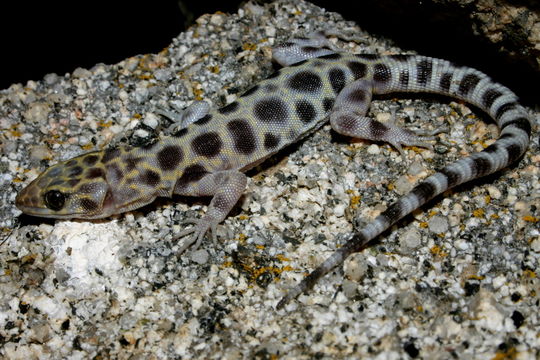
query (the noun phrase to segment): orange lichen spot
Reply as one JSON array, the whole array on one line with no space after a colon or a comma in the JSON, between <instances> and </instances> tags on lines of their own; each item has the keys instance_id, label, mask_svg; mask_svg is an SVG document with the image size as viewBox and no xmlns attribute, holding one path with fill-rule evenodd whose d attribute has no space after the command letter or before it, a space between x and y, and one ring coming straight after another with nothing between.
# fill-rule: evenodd
<instances>
[{"instance_id":1,"label":"orange lichen spot","mask_svg":"<svg viewBox=\"0 0 540 360\"><path fill-rule=\"evenodd\" d=\"M491 217L491 219L499 219L499 216L497 214L493 214L489 217Z\"/></svg>"},{"instance_id":2,"label":"orange lichen spot","mask_svg":"<svg viewBox=\"0 0 540 360\"><path fill-rule=\"evenodd\" d=\"M533 223L537 223L540 219L538 218L533 216L527 215L528 216L524 216L523 219L525 221Z\"/></svg>"},{"instance_id":3,"label":"orange lichen spot","mask_svg":"<svg viewBox=\"0 0 540 360\"><path fill-rule=\"evenodd\" d=\"M491 360L513 360L518 358L518 353L515 347L510 347L512 348L508 348L505 352L497 351L495 355Z\"/></svg>"},{"instance_id":4,"label":"orange lichen spot","mask_svg":"<svg viewBox=\"0 0 540 360\"><path fill-rule=\"evenodd\" d=\"M420 222L419 225L421 228L426 228L428 227L428 223L426 222Z\"/></svg>"},{"instance_id":5,"label":"orange lichen spot","mask_svg":"<svg viewBox=\"0 0 540 360\"><path fill-rule=\"evenodd\" d=\"M479 218L484 217L485 213L484 209L479 208L481 209L477 209L473 211L473 216Z\"/></svg>"},{"instance_id":6,"label":"orange lichen spot","mask_svg":"<svg viewBox=\"0 0 540 360\"><path fill-rule=\"evenodd\" d=\"M277 254L275 257L280 261L282 262L287 261L291 261L291 259L286 257L285 256L281 254Z\"/></svg>"},{"instance_id":7,"label":"orange lichen spot","mask_svg":"<svg viewBox=\"0 0 540 360\"><path fill-rule=\"evenodd\" d=\"M256 248L260 250L265 249L265 246L263 245L255 245Z\"/></svg>"},{"instance_id":8,"label":"orange lichen spot","mask_svg":"<svg viewBox=\"0 0 540 360\"><path fill-rule=\"evenodd\" d=\"M537 276L535 272L529 269L523 271L524 276L528 277L529 278L536 278Z\"/></svg>"},{"instance_id":9,"label":"orange lichen spot","mask_svg":"<svg viewBox=\"0 0 540 360\"><path fill-rule=\"evenodd\" d=\"M390 183L387 185L387 189L391 191L395 188L395 185L392 183Z\"/></svg>"},{"instance_id":10,"label":"orange lichen spot","mask_svg":"<svg viewBox=\"0 0 540 360\"><path fill-rule=\"evenodd\" d=\"M428 217L432 217L438 214L438 211L436 210L432 210L428 213Z\"/></svg>"},{"instance_id":11,"label":"orange lichen spot","mask_svg":"<svg viewBox=\"0 0 540 360\"><path fill-rule=\"evenodd\" d=\"M241 220L245 220L249 219L249 216L248 216L244 214L240 215L237 217Z\"/></svg>"},{"instance_id":12,"label":"orange lichen spot","mask_svg":"<svg viewBox=\"0 0 540 360\"><path fill-rule=\"evenodd\" d=\"M488 195L487 194L484 198L485 203L488 204L491 202L491 197Z\"/></svg>"}]
</instances>

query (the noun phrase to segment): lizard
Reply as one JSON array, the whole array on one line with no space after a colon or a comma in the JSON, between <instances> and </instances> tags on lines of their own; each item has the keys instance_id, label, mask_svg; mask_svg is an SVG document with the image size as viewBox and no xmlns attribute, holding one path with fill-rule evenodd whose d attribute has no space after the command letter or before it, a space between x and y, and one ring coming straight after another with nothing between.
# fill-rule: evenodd
<instances>
[{"instance_id":1,"label":"lizard","mask_svg":"<svg viewBox=\"0 0 540 360\"><path fill-rule=\"evenodd\" d=\"M527 112L513 92L476 69L457 65L449 61L417 55L354 54L340 51L325 37L320 35L293 39L273 48L273 59L283 67L242 94L234 101L221 108L210 109L206 102L197 101L181 112L160 111L179 123L179 129L170 136L142 147L118 147L87 153L51 166L17 194L15 204L24 213L36 216L63 219L75 218L88 219L102 218L136 209L150 203L158 197L170 197L174 194L193 196L212 196L207 211L201 218L186 221L195 225L175 234L174 239L185 238L179 253L191 247L196 250L209 230L216 244L216 226L225 219L246 188L247 178L244 173L285 147L304 138L329 121L333 130L346 136L390 143L404 156L402 146L432 147L428 143L439 130L427 134L400 127L393 122L382 123L366 116L373 95L396 92L431 93L446 95L475 105L493 118L501 131L498 139L483 150L449 164L423 180L364 227L355 231L348 241L294 287L277 303L277 310L311 287L322 277L395 223L439 194L460 184L495 172L518 160L525 152L529 143L532 124Z\"/></svg>"}]
</instances>

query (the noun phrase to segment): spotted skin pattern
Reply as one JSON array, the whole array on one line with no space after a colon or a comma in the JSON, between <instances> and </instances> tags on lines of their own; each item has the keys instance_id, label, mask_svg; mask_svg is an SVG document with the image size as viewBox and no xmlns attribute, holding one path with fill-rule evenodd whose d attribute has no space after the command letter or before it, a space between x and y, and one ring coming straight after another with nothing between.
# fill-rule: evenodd
<instances>
[{"instance_id":1,"label":"spotted skin pattern","mask_svg":"<svg viewBox=\"0 0 540 360\"><path fill-rule=\"evenodd\" d=\"M194 103L179 118L185 126L171 136L144 147L132 148L123 147L89 153L52 166L20 192L15 203L26 214L55 218L101 218L135 209L152 202L156 197L176 194L192 196L213 196L207 212L201 219L189 221L196 225L177 234L177 238L187 237L180 251L198 246L206 233L211 230L215 242L215 227L225 218L244 191L247 179L243 173L286 146L299 140L317 129L329 120L333 129L342 134L360 138L389 142L403 154L402 145L430 146L425 140L432 140L390 123L383 124L365 116L373 94L397 92L422 92L444 94L474 104L494 118L501 131L499 139L484 150L450 164L421 182L408 194L399 199L371 223L356 232L353 237L295 287L278 303L277 309L314 285L316 281L344 261L349 255L364 248L369 241L432 198L452 187L499 170L520 158L527 148L531 130L530 119L514 93L475 69L457 66L447 61L420 56L400 55L381 56L377 55L340 53L326 47L322 39L297 39L275 48L274 57L284 67L245 92L235 101L221 108L208 111L204 103Z\"/></svg>"}]
</instances>

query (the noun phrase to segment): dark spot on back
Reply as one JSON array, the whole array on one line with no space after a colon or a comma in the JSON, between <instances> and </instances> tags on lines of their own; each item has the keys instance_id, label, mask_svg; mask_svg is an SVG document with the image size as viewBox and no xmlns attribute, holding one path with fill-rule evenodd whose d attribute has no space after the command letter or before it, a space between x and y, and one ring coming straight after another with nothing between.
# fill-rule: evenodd
<instances>
[{"instance_id":1,"label":"dark spot on back","mask_svg":"<svg viewBox=\"0 0 540 360\"><path fill-rule=\"evenodd\" d=\"M193 122L193 124L200 125L204 125L208 123L212 118L212 115L210 114L206 114L206 115L197 120Z\"/></svg>"},{"instance_id":2,"label":"dark spot on back","mask_svg":"<svg viewBox=\"0 0 540 360\"><path fill-rule=\"evenodd\" d=\"M145 170L145 171L141 173L139 178L141 182L148 185L152 187L156 187L160 183L161 179L159 174L157 172L150 170Z\"/></svg>"},{"instance_id":3,"label":"dark spot on back","mask_svg":"<svg viewBox=\"0 0 540 360\"><path fill-rule=\"evenodd\" d=\"M309 59L305 59L300 61L289 65L289 67L295 67L300 66L306 63Z\"/></svg>"},{"instance_id":4,"label":"dark spot on back","mask_svg":"<svg viewBox=\"0 0 540 360\"><path fill-rule=\"evenodd\" d=\"M355 79L356 80L365 77L367 73L367 68L366 64L359 62L353 61L351 61L346 64L352 73Z\"/></svg>"},{"instance_id":5,"label":"dark spot on back","mask_svg":"<svg viewBox=\"0 0 540 360\"><path fill-rule=\"evenodd\" d=\"M264 147L268 150L272 149L278 146L280 140L279 136L269 133L265 133L264 138Z\"/></svg>"},{"instance_id":6,"label":"dark spot on back","mask_svg":"<svg viewBox=\"0 0 540 360\"><path fill-rule=\"evenodd\" d=\"M81 180L81 178L80 177L76 177L78 178L71 179L67 181L67 184L72 187L75 187Z\"/></svg>"},{"instance_id":7,"label":"dark spot on back","mask_svg":"<svg viewBox=\"0 0 540 360\"><path fill-rule=\"evenodd\" d=\"M178 180L175 185L175 190L181 189L190 183L198 181L208 173L204 167L198 164L196 164L186 167L182 175Z\"/></svg>"},{"instance_id":8,"label":"dark spot on back","mask_svg":"<svg viewBox=\"0 0 540 360\"><path fill-rule=\"evenodd\" d=\"M86 171L85 176L88 179L92 179L100 177L103 177L104 179L104 172L102 168L91 168Z\"/></svg>"},{"instance_id":9,"label":"dark spot on back","mask_svg":"<svg viewBox=\"0 0 540 360\"><path fill-rule=\"evenodd\" d=\"M346 79L345 78L345 74L343 70L338 68L334 68L329 71L329 80L333 90L337 95L345 86Z\"/></svg>"},{"instance_id":10,"label":"dark spot on back","mask_svg":"<svg viewBox=\"0 0 540 360\"><path fill-rule=\"evenodd\" d=\"M123 175L120 169L117 164L113 163L114 164L110 164L106 165L107 173L107 180L111 179L112 182L120 181L123 177Z\"/></svg>"},{"instance_id":11,"label":"dark spot on back","mask_svg":"<svg viewBox=\"0 0 540 360\"><path fill-rule=\"evenodd\" d=\"M111 148L113 149L109 149L105 150L103 155L102 160L103 163L107 163L119 157L121 153L120 149L116 148Z\"/></svg>"},{"instance_id":12,"label":"dark spot on back","mask_svg":"<svg viewBox=\"0 0 540 360\"><path fill-rule=\"evenodd\" d=\"M233 102L217 110L219 113L224 114L229 114L237 110L239 106L239 103L236 101Z\"/></svg>"},{"instance_id":13,"label":"dark spot on back","mask_svg":"<svg viewBox=\"0 0 540 360\"><path fill-rule=\"evenodd\" d=\"M74 166L78 164L77 160L73 159L69 160L65 165L66 167L70 167Z\"/></svg>"},{"instance_id":14,"label":"dark spot on back","mask_svg":"<svg viewBox=\"0 0 540 360\"><path fill-rule=\"evenodd\" d=\"M140 158L137 158L130 156L129 157L125 159L125 161L126 169L129 171L136 169L138 163L144 159Z\"/></svg>"},{"instance_id":15,"label":"dark spot on back","mask_svg":"<svg viewBox=\"0 0 540 360\"><path fill-rule=\"evenodd\" d=\"M188 133L188 129L187 128L183 128L179 130L172 134L173 137L178 138L182 137Z\"/></svg>"},{"instance_id":16,"label":"dark spot on back","mask_svg":"<svg viewBox=\"0 0 540 360\"><path fill-rule=\"evenodd\" d=\"M325 112L327 112L331 110L334 104L335 100L334 98L324 98L323 101L323 108Z\"/></svg>"},{"instance_id":17,"label":"dark spot on back","mask_svg":"<svg viewBox=\"0 0 540 360\"><path fill-rule=\"evenodd\" d=\"M296 113L302 122L307 123L308 123L315 119L316 115L316 111L314 107L309 101L305 100L300 100L296 102L295 107Z\"/></svg>"},{"instance_id":18,"label":"dark spot on back","mask_svg":"<svg viewBox=\"0 0 540 360\"><path fill-rule=\"evenodd\" d=\"M322 86L322 82L320 77L316 73L309 71L300 71L292 76L288 81L288 86L293 89L298 91L305 92L315 92L320 90Z\"/></svg>"},{"instance_id":19,"label":"dark spot on back","mask_svg":"<svg viewBox=\"0 0 540 360\"><path fill-rule=\"evenodd\" d=\"M259 85L255 85L243 93L240 97L245 97L249 96L253 94L259 89Z\"/></svg>"},{"instance_id":20,"label":"dark spot on back","mask_svg":"<svg viewBox=\"0 0 540 360\"><path fill-rule=\"evenodd\" d=\"M176 145L168 145L159 150L156 156L158 164L161 170L167 171L174 170L183 159L183 152L180 146Z\"/></svg>"},{"instance_id":21,"label":"dark spot on back","mask_svg":"<svg viewBox=\"0 0 540 360\"><path fill-rule=\"evenodd\" d=\"M266 79L272 79L277 77L281 75L281 69L278 70L268 76Z\"/></svg>"},{"instance_id":22,"label":"dark spot on back","mask_svg":"<svg viewBox=\"0 0 540 360\"><path fill-rule=\"evenodd\" d=\"M97 155L93 154L94 155L88 155L83 158L83 163L88 166L92 166L97 162L99 158Z\"/></svg>"},{"instance_id":23,"label":"dark spot on back","mask_svg":"<svg viewBox=\"0 0 540 360\"><path fill-rule=\"evenodd\" d=\"M263 122L270 123L283 123L287 120L288 112L285 103L280 99L276 97L273 97L259 100L254 106L254 114L256 118Z\"/></svg>"},{"instance_id":24,"label":"dark spot on back","mask_svg":"<svg viewBox=\"0 0 540 360\"><path fill-rule=\"evenodd\" d=\"M74 177L78 176L83 173L83 168L80 166L76 166L69 169L68 170L68 174L66 174L70 177Z\"/></svg>"},{"instance_id":25,"label":"dark spot on back","mask_svg":"<svg viewBox=\"0 0 540 360\"><path fill-rule=\"evenodd\" d=\"M342 56L341 54L337 53L332 53L330 54L324 55L317 57L320 59L337 60L341 58Z\"/></svg>"},{"instance_id":26,"label":"dark spot on back","mask_svg":"<svg viewBox=\"0 0 540 360\"><path fill-rule=\"evenodd\" d=\"M254 152L256 148L256 137L250 124L244 119L237 119L227 123L227 127L233 139L234 143L234 148L240 153L245 154L249 154Z\"/></svg>"},{"instance_id":27,"label":"dark spot on back","mask_svg":"<svg viewBox=\"0 0 540 360\"><path fill-rule=\"evenodd\" d=\"M223 144L221 139L218 133L214 132L208 132L195 137L192 141L191 145L194 152L199 155L207 157L213 157L219 154L221 150Z\"/></svg>"}]
</instances>

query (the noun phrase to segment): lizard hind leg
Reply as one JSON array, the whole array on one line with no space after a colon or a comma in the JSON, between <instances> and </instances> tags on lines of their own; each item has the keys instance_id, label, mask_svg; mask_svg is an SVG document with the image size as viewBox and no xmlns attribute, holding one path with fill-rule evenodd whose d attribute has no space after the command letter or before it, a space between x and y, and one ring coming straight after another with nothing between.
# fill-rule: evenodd
<instances>
[{"instance_id":1,"label":"lizard hind leg","mask_svg":"<svg viewBox=\"0 0 540 360\"><path fill-rule=\"evenodd\" d=\"M431 132L410 130L396 125L395 120L395 110L392 114L392 118L388 123L383 123L366 116L367 111L372 97L372 82L364 79L359 79L346 86L338 95L336 99L335 104L330 114L330 124L335 131L341 134L357 138L375 141L381 141L389 143L399 151L404 160L405 156L402 146L417 146L432 149L432 145L426 142L436 139L432 136L445 130L443 129L437 129Z\"/></svg>"}]
</instances>

